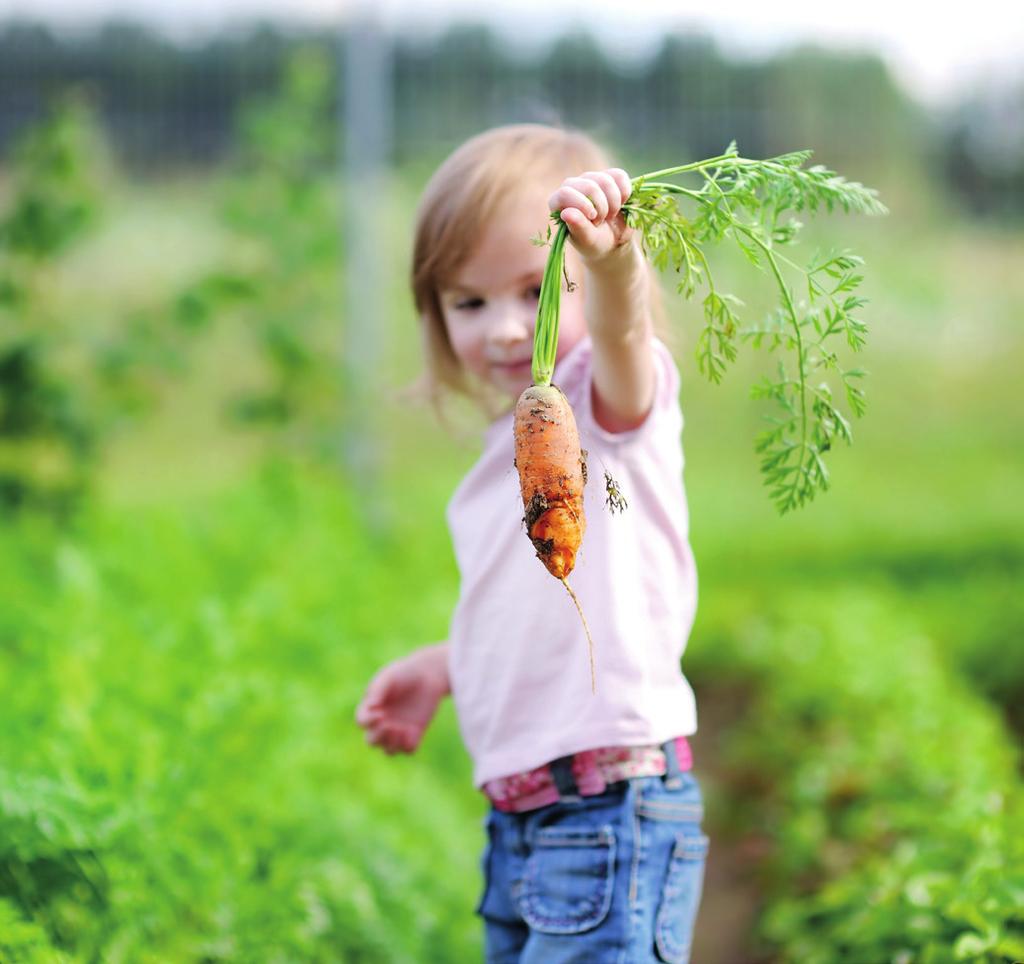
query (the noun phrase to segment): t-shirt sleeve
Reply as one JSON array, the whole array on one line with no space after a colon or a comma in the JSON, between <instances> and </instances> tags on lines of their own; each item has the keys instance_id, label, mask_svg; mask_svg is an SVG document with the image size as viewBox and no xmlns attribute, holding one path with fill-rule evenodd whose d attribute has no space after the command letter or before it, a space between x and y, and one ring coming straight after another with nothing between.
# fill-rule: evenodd
<instances>
[{"instance_id":1,"label":"t-shirt sleeve","mask_svg":"<svg viewBox=\"0 0 1024 964\"><path fill-rule=\"evenodd\" d=\"M580 357L575 397L569 399L573 403L582 444L586 448L588 438L600 440L604 445L623 450L649 438L652 434L664 432L678 439L682 426L682 417L679 403L680 375L676 362L665 344L655 336L651 342L654 363L655 387L652 406L645 419L638 427L621 432L612 432L599 425L594 417L592 400L592 354L589 344Z\"/></svg>"}]
</instances>

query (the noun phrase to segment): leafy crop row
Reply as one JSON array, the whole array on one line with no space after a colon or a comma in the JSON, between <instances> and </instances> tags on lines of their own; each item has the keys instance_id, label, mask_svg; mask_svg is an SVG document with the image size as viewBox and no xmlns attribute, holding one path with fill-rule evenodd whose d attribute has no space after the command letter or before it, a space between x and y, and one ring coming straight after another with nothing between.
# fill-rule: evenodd
<instances>
[{"instance_id":1,"label":"leafy crop row","mask_svg":"<svg viewBox=\"0 0 1024 964\"><path fill-rule=\"evenodd\" d=\"M744 605L741 593L730 597L730 607L712 608L712 625L695 661L697 678L756 679L752 703L728 739L727 764L733 779L753 790L740 820L771 843L762 868L769 902L760 931L782 960L812 964L851 961L935 964L958 961L1009 961L1024 957L1024 796L1018 774L1019 758L998 714L951 669L930 637L899 610L898 597L848 588L788 594L782 602Z\"/></svg>"},{"instance_id":2,"label":"leafy crop row","mask_svg":"<svg viewBox=\"0 0 1024 964\"><path fill-rule=\"evenodd\" d=\"M480 813L450 716L439 723L435 745L422 760L394 761L366 749L351 717L371 668L442 625L451 585L439 576L435 552L399 553L378 540L372 553L348 502L334 480L300 485L287 473L273 472L204 506L142 508L129 515L95 510L71 533L29 517L18 520L0 546L0 580L13 604L0 610L0 729L6 737L0 780L0 959L29 960L49 942L73 961L453 961L478 957L478 934L471 912L479 884ZM412 583L424 587L404 609L381 621L380 609Z\"/></svg>"},{"instance_id":3,"label":"leafy crop row","mask_svg":"<svg viewBox=\"0 0 1024 964\"><path fill-rule=\"evenodd\" d=\"M0 726L8 738L0 778L0 948L12 960L53 959L50 946L74 960L460 960L478 957L478 928L470 910L478 894L481 801L473 794L449 706L415 759L391 760L365 750L350 717L363 684L379 663L443 632L455 577L436 563L447 556L443 525L424 523L429 486L408 509L415 531L370 544L354 508L332 481L296 475L278 471L199 508L140 508L129 517L96 510L73 533L24 517L0 548L0 578L12 603L0 610ZM686 668L699 684L748 680L756 684L740 725L727 732L725 766L743 786L740 817L746 829L771 842L762 883L769 902L760 931L783 961L1012 961L1024 934L1024 814L1017 759L1001 719L962 679L895 590L814 587L765 599L711 578Z\"/></svg>"}]
</instances>

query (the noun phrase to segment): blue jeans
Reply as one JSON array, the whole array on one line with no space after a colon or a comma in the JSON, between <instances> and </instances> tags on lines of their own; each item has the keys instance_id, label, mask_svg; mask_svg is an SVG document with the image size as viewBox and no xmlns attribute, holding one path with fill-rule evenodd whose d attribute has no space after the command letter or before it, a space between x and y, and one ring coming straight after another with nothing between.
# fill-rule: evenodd
<instances>
[{"instance_id":1,"label":"blue jeans","mask_svg":"<svg viewBox=\"0 0 1024 964\"><path fill-rule=\"evenodd\" d=\"M486 819L488 839L483 857L484 893L475 911L484 919L487 964L636 964L641 961L686 964L689 960L694 923L700 902L708 840L701 830L703 811L701 790L691 771L678 772L672 759L666 776L638 777L612 784L602 794L584 797L563 791L560 801L524 813L503 813L492 807Z\"/></svg>"}]
</instances>

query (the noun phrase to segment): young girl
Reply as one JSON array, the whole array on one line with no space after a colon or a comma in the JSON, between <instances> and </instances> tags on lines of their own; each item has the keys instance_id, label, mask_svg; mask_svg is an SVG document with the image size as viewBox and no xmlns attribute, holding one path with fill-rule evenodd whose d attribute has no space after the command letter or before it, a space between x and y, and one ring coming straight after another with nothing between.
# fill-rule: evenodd
<instances>
[{"instance_id":1,"label":"young girl","mask_svg":"<svg viewBox=\"0 0 1024 964\"><path fill-rule=\"evenodd\" d=\"M481 457L455 490L446 510L462 584L448 639L383 667L370 682L356 716L369 742L389 753L414 752L441 699L450 692L474 769L474 784L491 800L483 865L485 888L479 904L488 962L686 962L700 897L708 838L701 832L702 800L686 737L696 731L695 697L679 666L695 613L696 581L683 485L678 370L654 327L660 314L656 276L619 210L632 190L629 177L584 133L540 125L513 125L487 131L466 142L444 162L427 185L417 213L411 281L425 336L429 387L436 399L446 387L468 392L492 408ZM540 285L549 249L530 242L545 234L554 210L569 227L565 269L575 287L562 286L558 358L553 379L573 406L590 473L585 492L586 534L570 579L592 629L597 693L593 694L583 625L564 588L546 572L525 533L513 447L512 404L531 381L532 340ZM628 506L615 515L606 504L606 471Z\"/></svg>"}]
</instances>

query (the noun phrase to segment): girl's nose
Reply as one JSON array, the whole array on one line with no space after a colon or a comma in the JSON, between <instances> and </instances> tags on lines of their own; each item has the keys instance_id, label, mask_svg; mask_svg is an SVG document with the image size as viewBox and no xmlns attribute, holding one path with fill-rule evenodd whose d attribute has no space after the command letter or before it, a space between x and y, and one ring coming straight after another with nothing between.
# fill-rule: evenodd
<instances>
[{"instance_id":1,"label":"girl's nose","mask_svg":"<svg viewBox=\"0 0 1024 964\"><path fill-rule=\"evenodd\" d=\"M530 337L532 318L527 318L522 311L510 308L503 310L490 330L490 337L496 343L506 345L522 341Z\"/></svg>"}]
</instances>

